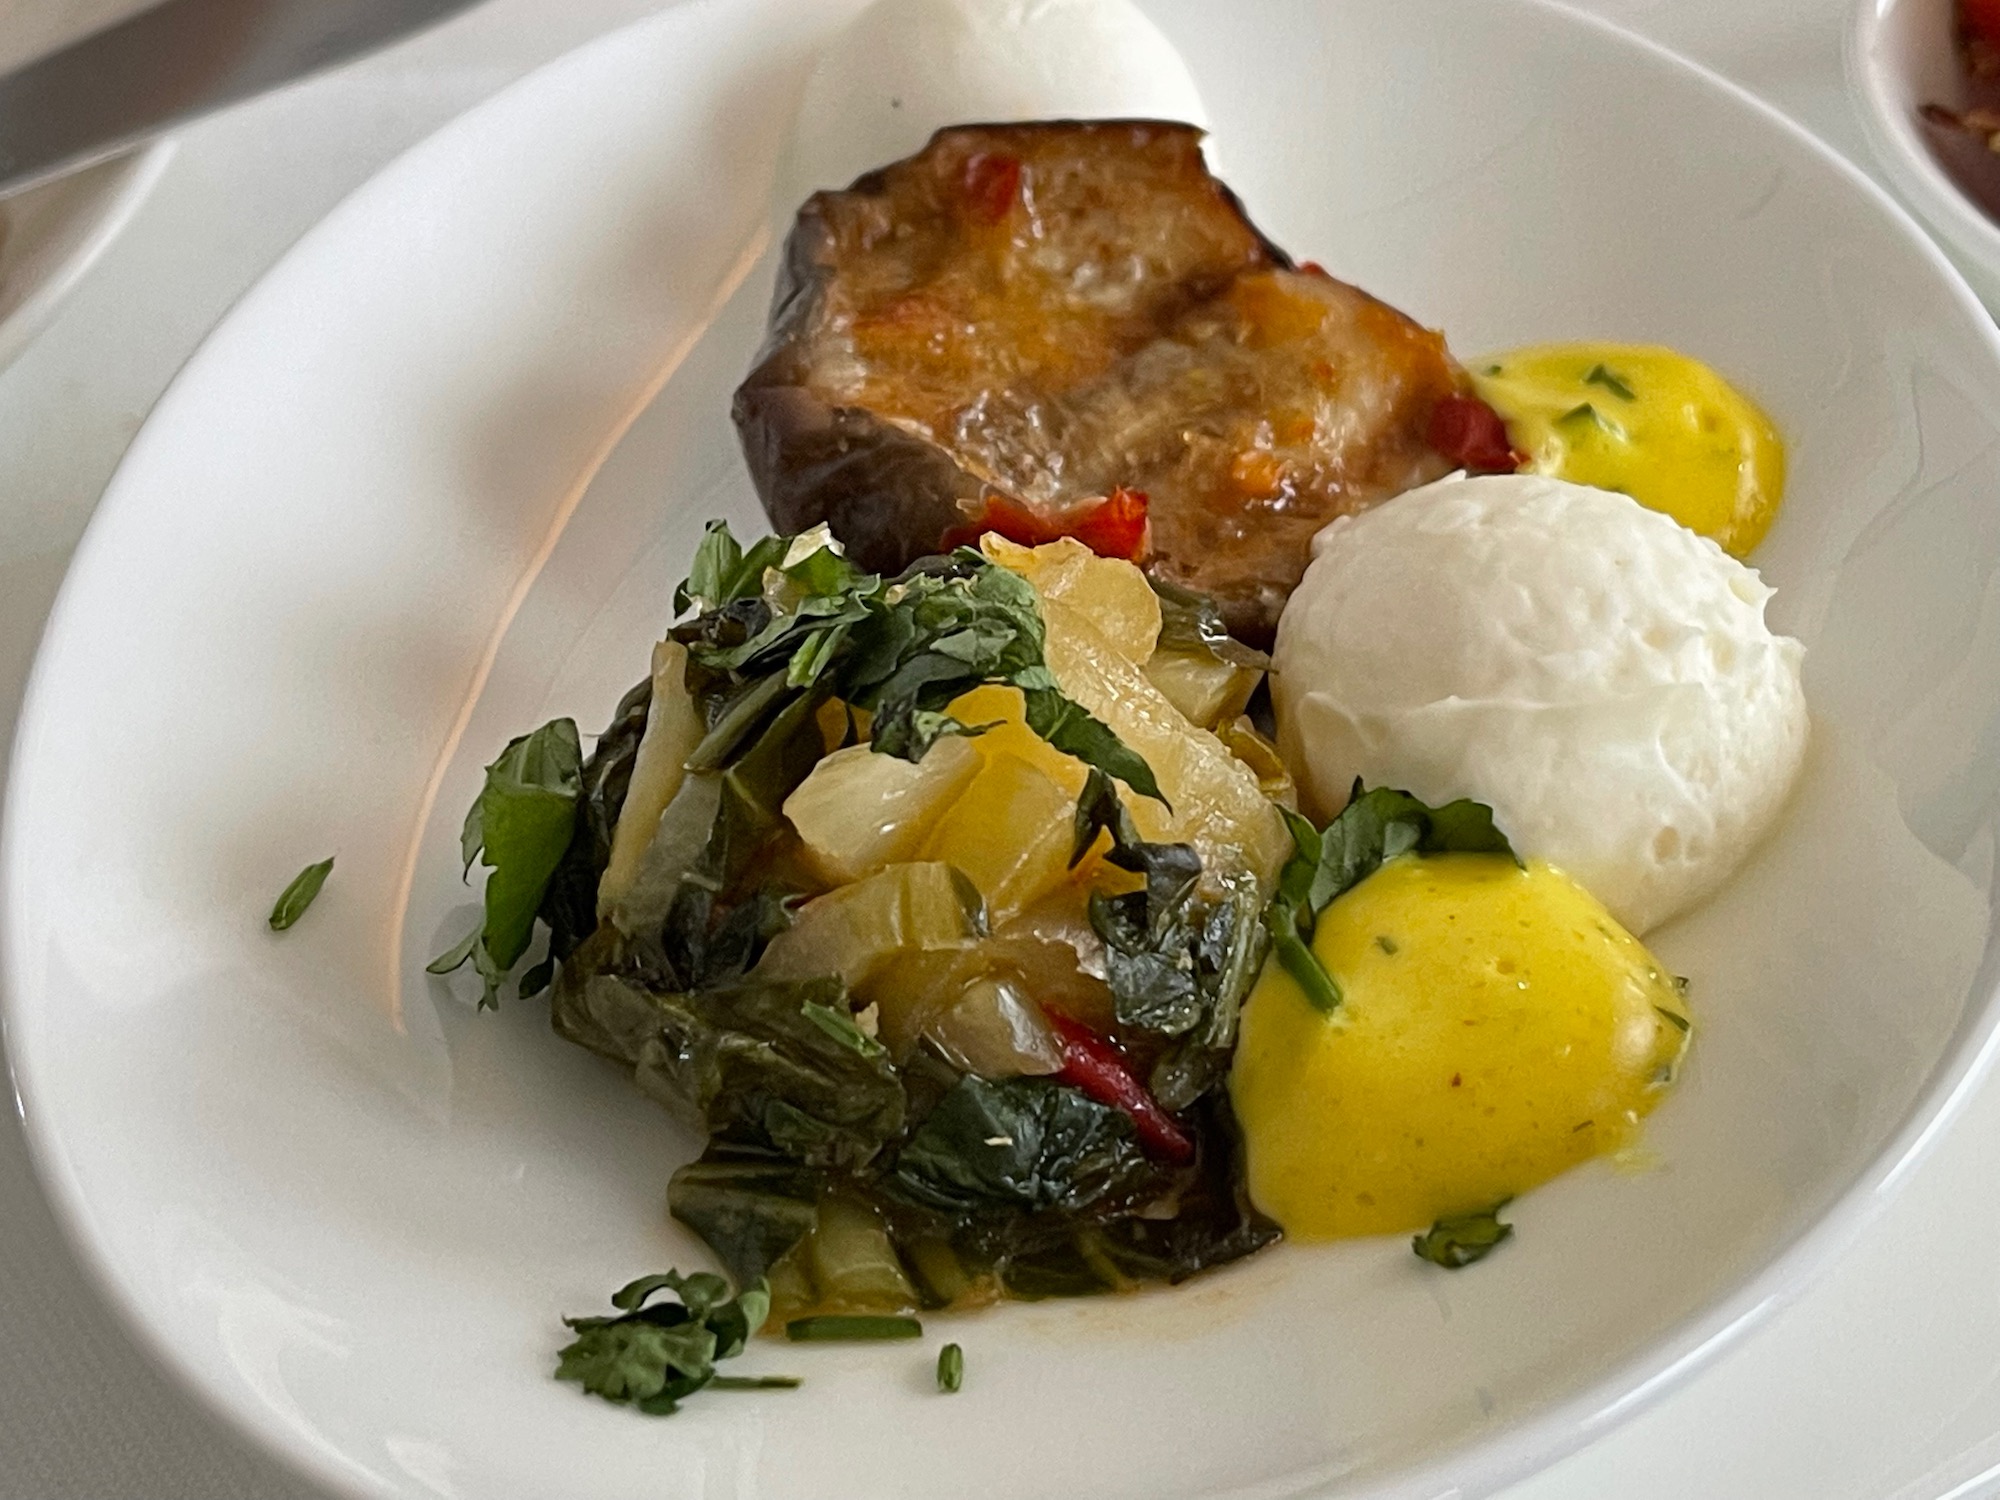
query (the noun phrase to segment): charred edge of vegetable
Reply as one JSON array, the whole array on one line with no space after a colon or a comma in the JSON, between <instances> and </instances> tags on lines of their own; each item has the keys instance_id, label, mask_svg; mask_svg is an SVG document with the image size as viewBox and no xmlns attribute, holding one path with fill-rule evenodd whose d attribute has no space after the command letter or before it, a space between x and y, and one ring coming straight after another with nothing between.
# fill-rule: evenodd
<instances>
[{"instance_id":1,"label":"charred edge of vegetable","mask_svg":"<svg viewBox=\"0 0 2000 1500\"><path fill-rule=\"evenodd\" d=\"M835 404L813 386L803 355L834 275L833 240L818 195L804 203L786 240L764 343L732 402L732 414L748 470L774 528L795 533L827 523L860 564L890 574L939 549L945 536L979 510L990 488L984 479L960 467L944 450L863 409ZM931 137L926 152L948 136L990 134L1000 137L1143 130L1200 137L1204 132L1183 122L1130 119L1085 122L1061 120L944 127ZM1255 239L1270 267L1296 270L1292 258L1254 224L1237 194L1210 172L1207 186ZM857 177L846 193L880 197L889 190L891 165Z\"/></svg>"}]
</instances>

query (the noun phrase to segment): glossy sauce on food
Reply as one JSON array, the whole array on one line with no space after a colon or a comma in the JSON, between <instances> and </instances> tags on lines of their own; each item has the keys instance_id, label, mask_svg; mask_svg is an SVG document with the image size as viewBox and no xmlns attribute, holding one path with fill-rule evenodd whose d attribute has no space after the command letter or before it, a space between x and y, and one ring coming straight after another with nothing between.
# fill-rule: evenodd
<instances>
[{"instance_id":1,"label":"glossy sauce on food","mask_svg":"<svg viewBox=\"0 0 2000 1500\"><path fill-rule=\"evenodd\" d=\"M1687 1040L1689 1022L1679 989L1650 953L1577 884L1545 862L1519 867L1505 855L1399 856L1333 902L1319 919L1312 945L1344 996L1331 1015L1314 1008L1279 964L1269 962L1244 1010L1230 1093L1244 1133L1251 1199L1295 1238L1319 1239L1421 1229L1440 1217L1484 1210L1591 1157L1624 1148L1661 1095Z\"/></svg>"},{"instance_id":2,"label":"glossy sauce on food","mask_svg":"<svg viewBox=\"0 0 2000 1500\"><path fill-rule=\"evenodd\" d=\"M1504 418L1514 445L1528 455L1527 469L1596 488L1620 491L1715 540L1734 556L1746 556L1768 530L1781 501L1785 475L1785 446L1767 414L1701 361L1664 347L1582 342L1527 347L1478 361L1472 366L1476 390Z\"/></svg>"}]
</instances>

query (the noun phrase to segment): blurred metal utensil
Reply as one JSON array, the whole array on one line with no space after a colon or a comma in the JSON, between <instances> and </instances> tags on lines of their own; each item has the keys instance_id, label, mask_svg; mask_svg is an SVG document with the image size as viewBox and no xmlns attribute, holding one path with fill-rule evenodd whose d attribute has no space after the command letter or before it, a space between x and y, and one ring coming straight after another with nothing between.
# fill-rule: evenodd
<instances>
[{"instance_id":1,"label":"blurred metal utensil","mask_svg":"<svg viewBox=\"0 0 2000 1500\"><path fill-rule=\"evenodd\" d=\"M175 125L386 45L469 7L476 0L168 0L0 78L0 196L103 159Z\"/></svg>"}]
</instances>

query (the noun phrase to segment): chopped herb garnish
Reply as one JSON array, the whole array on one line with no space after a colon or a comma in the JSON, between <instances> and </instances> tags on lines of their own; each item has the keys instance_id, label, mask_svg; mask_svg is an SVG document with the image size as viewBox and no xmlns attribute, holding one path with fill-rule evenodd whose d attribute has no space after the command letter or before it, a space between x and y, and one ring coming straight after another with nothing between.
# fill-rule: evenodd
<instances>
[{"instance_id":1,"label":"chopped herb garnish","mask_svg":"<svg viewBox=\"0 0 2000 1500\"><path fill-rule=\"evenodd\" d=\"M802 1011L808 1019L838 1042L865 1057L886 1056L886 1048L872 1037L866 1034L854 1020L851 1012L809 1001L802 1004Z\"/></svg>"},{"instance_id":2,"label":"chopped herb garnish","mask_svg":"<svg viewBox=\"0 0 2000 1500\"><path fill-rule=\"evenodd\" d=\"M714 1274L669 1272L640 1278L621 1289L611 1299L618 1317L564 1317L578 1337L560 1352L556 1379L579 1382L587 1393L655 1415L671 1414L683 1399L706 1386L725 1389L783 1389L800 1384L793 1376L716 1377L715 1362L739 1355L769 1312L769 1288L760 1280L732 1298L727 1280ZM652 1301L658 1292L673 1291L679 1301Z\"/></svg>"},{"instance_id":3,"label":"chopped herb garnish","mask_svg":"<svg viewBox=\"0 0 2000 1500\"><path fill-rule=\"evenodd\" d=\"M1433 809L1408 793L1387 788L1366 789L1357 778L1346 808L1321 832L1302 816L1280 808L1294 839L1294 853L1281 872L1276 893L1266 914L1275 956L1315 1007L1330 1014L1341 1004L1341 989L1308 945L1318 916L1332 901L1398 855L1460 852L1505 854L1519 862L1519 856L1494 824L1491 807L1464 798Z\"/></svg>"},{"instance_id":4,"label":"chopped herb garnish","mask_svg":"<svg viewBox=\"0 0 2000 1500\"><path fill-rule=\"evenodd\" d=\"M1485 368L1484 373L1488 376L1499 376L1502 372L1502 366L1498 363L1489 365Z\"/></svg>"},{"instance_id":5,"label":"chopped herb garnish","mask_svg":"<svg viewBox=\"0 0 2000 1500\"><path fill-rule=\"evenodd\" d=\"M1606 434L1619 438L1625 437L1623 429L1609 419L1592 403L1585 402L1563 413L1557 420L1559 425L1577 426L1587 422Z\"/></svg>"},{"instance_id":6,"label":"chopped herb garnish","mask_svg":"<svg viewBox=\"0 0 2000 1500\"><path fill-rule=\"evenodd\" d=\"M1498 1214L1512 1198L1501 1200L1488 1209L1469 1214L1440 1218L1431 1229L1412 1238L1413 1251L1419 1257L1446 1269L1460 1269L1483 1258L1513 1233L1513 1226L1499 1220Z\"/></svg>"},{"instance_id":7,"label":"chopped herb garnish","mask_svg":"<svg viewBox=\"0 0 2000 1500\"><path fill-rule=\"evenodd\" d=\"M964 1358L961 1346L954 1342L945 1344L939 1354L936 1370L937 1385L940 1391L946 1393L956 1393L962 1388L964 1373Z\"/></svg>"},{"instance_id":8,"label":"chopped herb garnish","mask_svg":"<svg viewBox=\"0 0 2000 1500\"><path fill-rule=\"evenodd\" d=\"M1636 397L1631 387L1623 379L1609 371L1603 363L1597 363L1584 378L1584 383L1597 385L1606 389L1625 401L1634 401Z\"/></svg>"},{"instance_id":9,"label":"chopped herb garnish","mask_svg":"<svg viewBox=\"0 0 2000 1500\"><path fill-rule=\"evenodd\" d=\"M1654 1006L1656 1013L1675 1027L1684 1034L1690 1030L1691 1023L1688 1017L1661 1006Z\"/></svg>"},{"instance_id":10,"label":"chopped herb garnish","mask_svg":"<svg viewBox=\"0 0 2000 1500\"><path fill-rule=\"evenodd\" d=\"M1395 956L1400 950L1399 944L1392 938L1386 935L1378 935L1374 941L1379 950L1386 955Z\"/></svg>"},{"instance_id":11,"label":"chopped herb garnish","mask_svg":"<svg viewBox=\"0 0 2000 1500\"><path fill-rule=\"evenodd\" d=\"M920 1338L922 1334L921 1323L915 1317L882 1315L818 1315L794 1319L786 1324L786 1337L795 1342L852 1341L883 1341Z\"/></svg>"},{"instance_id":12,"label":"chopped herb garnish","mask_svg":"<svg viewBox=\"0 0 2000 1500\"><path fill-rule=\"evenodd\" d=\"M318 895L334 865L334 859L330 857L322 861L306 866L287 886L276 902L268 918L270 928L275 931L286 931L300 918Z\"/></svg>"}]
</instances>

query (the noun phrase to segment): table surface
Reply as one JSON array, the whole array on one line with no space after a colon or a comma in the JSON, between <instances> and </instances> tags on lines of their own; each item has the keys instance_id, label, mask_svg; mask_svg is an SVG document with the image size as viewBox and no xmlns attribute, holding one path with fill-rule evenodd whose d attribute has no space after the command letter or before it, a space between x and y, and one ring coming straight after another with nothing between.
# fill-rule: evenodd
<instances>
[{"instance_id":1,"label":"table surface","mask_svg":"<svg viewBox=\"0 0 2000 1500\"><path fill-rule=\"evenodd\" d=\"M156 193L40 341L0 377L0 733L10 736L37 639L79 536L126 446L172 375L234 301L310 225L393 156L510 80L593 36L659 7L661 0L491 0L478 11L387 53L189 129ZM2000 1140L2000 1078L1978 1096L1902 1193L1828 1276L1716 1364L1593 1447L1507 1492L1506 1500L1963 1500L2000 1493L2000 1286L1989 1248L2000 1241L2000 1203L1982 1171ZM314 1500L322 1494L249 1447L146 1361L79 1273L33 1177L16 1117L0 1111L0 1500ZM1697 59L1758 93L1866 168L1873 165L1843 83L1841 48L1847 0L1585 0L1581 6ZM55 37L40 18L0 0L0 60ZM69 14L109 15L119 0L76 0Z\"/></svg>"}]
</instances>

